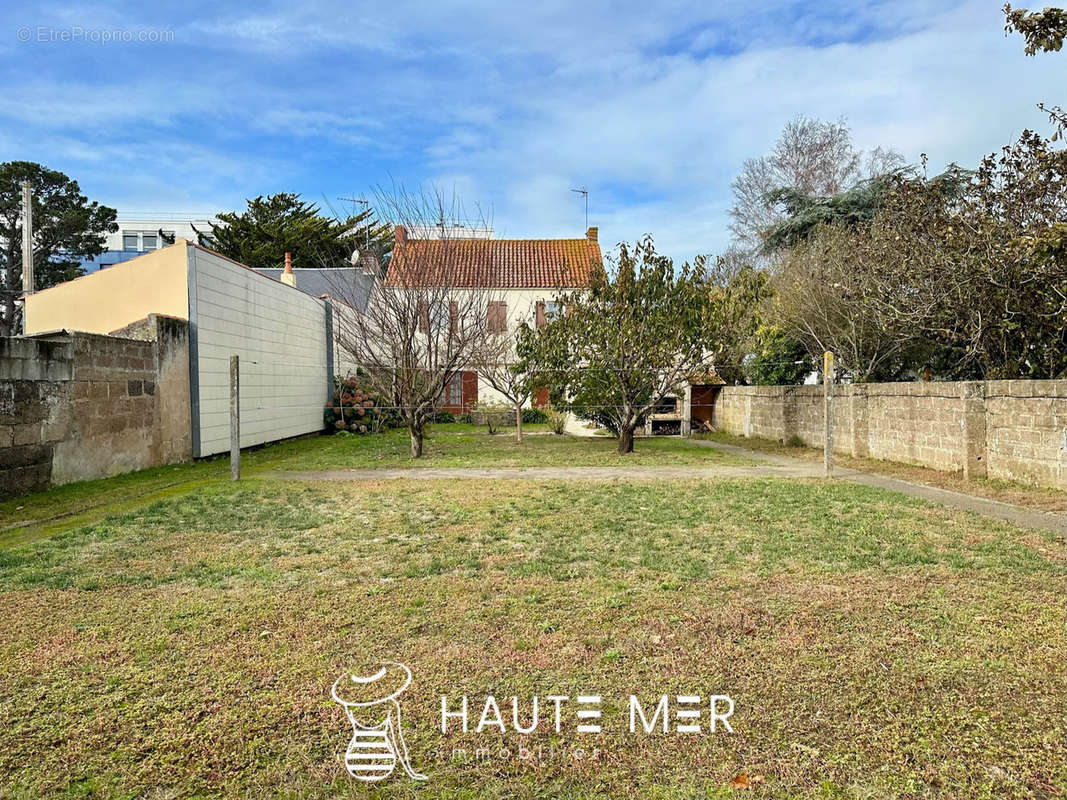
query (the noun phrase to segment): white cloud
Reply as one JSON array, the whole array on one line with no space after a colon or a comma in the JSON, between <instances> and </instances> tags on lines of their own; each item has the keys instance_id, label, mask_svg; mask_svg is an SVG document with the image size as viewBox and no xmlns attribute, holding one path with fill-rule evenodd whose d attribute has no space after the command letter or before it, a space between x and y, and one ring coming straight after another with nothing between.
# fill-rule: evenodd
<instances>
[{"instance_id":1,"label":"white cloud","mask_svg":"<svg viewBox=\"0 0 1067 800\"><path fill-rule=\"evenodd\" d=\"M497 231L516 236L580 235L584 225L581 201L569 189L586 183L590 189L590 219L606 244L652 232L663 249L681 259L726 247L729 184L744 158L765 153L788 118L800 113L827 119L847 118L859 147L896 147L912 162L926 151L935 170L951 160L970 165L1029 126L1044 128L1037 101L1063 102L1067 62L1060 54L1026 59L1019 37L1005 38L999 4L985 0L939 3L905 0L802 5L796 2L696 3L668 0L651 11L646 2L509 4L396 2L388 6L337 2L290 5L279 0L248 12L223 8L216 17L179 15L174 45L152 49L20 50L0 79L0 141L9 157L41 159L108 193L103 201L163 209L193 203L226 208L244 197L287 189L332 198L396 178L455 186L469 206L491 207ZM110 27L152 27L141 8L125 13L120 2L99 19ZM70 6L55 12L55 24L79 22L83 12Z\"/></svg>"}]
</instances>

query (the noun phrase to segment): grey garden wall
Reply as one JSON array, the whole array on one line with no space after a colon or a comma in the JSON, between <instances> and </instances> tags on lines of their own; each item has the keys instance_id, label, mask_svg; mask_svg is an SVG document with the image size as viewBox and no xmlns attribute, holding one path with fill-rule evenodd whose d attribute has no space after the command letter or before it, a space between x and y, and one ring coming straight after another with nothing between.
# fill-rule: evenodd
<instances>
[{"instance_id":1,"label":"grey garden wall","mask_svg":"<svg viewBox=\"0 0 1067 800\"><path fill-rule=\"evenodd\" d=\"M0 496L32 491L74 481L105 477L128 471L191 459L188 324L183 320L153 315L123 330L121 337L70 332L30 338L0 338Z\"/></svg>"},{"instance_id":2,"label":"grey garden wall","mask_svg":"<svg viewBox=\"0 0 1067 800\"><path fill-rule=\"evenodd\" d=\"M833 421L835 453L900 462L951 471L960 471L970 476L1000 478L1056 488L1067 488L1067 381L929 382L838 385L835 389ZM811 447L823 446L823 390L821 386L757 386L753 387L722 387L715 400L712 418L713 427L735 435L787 440L795 436Z\"/></svg>"}]
</instances>

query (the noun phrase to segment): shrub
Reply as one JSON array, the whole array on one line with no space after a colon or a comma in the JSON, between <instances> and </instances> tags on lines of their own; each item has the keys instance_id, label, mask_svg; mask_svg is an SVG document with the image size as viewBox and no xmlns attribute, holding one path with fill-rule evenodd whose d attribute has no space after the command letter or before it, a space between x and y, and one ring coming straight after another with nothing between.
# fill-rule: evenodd
<instances>
[{"instance_id":1,"label":"shrub","mask_svg":"<svg viewBox=\"0 0 1067 800\"><path fill-rule=\"evenodd\" d=\"M787 447L794 448L801 448L806 446L804 441L797 435L793 433L784 443Z\"/></svg>"},{"instance_id":2,"label":"shrub","mask_svg":"<svg viewBox=\"0 0 1067 800\"><path fill-rule=\"evenodd\" d=\"M501 427L508 424L511 408L507 405L501 403L489 402L479 402L476 407L476 415L488 428L489 435L495 435Z\"/></svg>"},{"instance_id":3,"label":"shrub","mask_svg":"<svg viewBox=\"0 0 1067 800\"><path fill-rule=\"evenodd\" d=\"M545 409L546 421L550 430L557 435L563 435L566 424L566 412L559 410L553 406L549 406Z\"/></svg>"},{"instance_id":4,"label":"shrub","mask_svg":"<svg viewBox=\"0 0 1067 800\"><path fill-rule=\"evenodd\" d=\"M529 408L522 411L522 420L524 424L542 424L547 422L548 417L544 410L540 408Z\"/></svg>"},{"instance_id":5,"label":"shrub","mask_svg":"<svg viewBox=\"0 0 1067 800\"><path fill-rule=\"evenodd\" d=\"M332 397L324 406L324 424L327 430L339 433L355 434L376 433L387 427L395 427L400 420L394 411L383 409L382 398L373 394L361 385L358 376L348 376L343 378L335 378L335 389Z\"/></svg>"},{"instance_id":6,"label":"shrub","mask_svg":"<svg viewBox=\"0 0 1067 800\"><path fill-rule=\"evenodd\" d=\"M469 424L474 424L474 419L471 413L465 412L456 417L456 421L460 423Z\"/></svg>"},{"instance_id":7,"label":"shrub","mask_svg":"<svg viewBox=\"0 0 1067 800\"><path fill-rule=\"evenodd\" d=\"M454 414L446 410L440 410L435 412L431 422L438 424L447 424L456 422L456 418Z\"/></svg>"}]
</instances>

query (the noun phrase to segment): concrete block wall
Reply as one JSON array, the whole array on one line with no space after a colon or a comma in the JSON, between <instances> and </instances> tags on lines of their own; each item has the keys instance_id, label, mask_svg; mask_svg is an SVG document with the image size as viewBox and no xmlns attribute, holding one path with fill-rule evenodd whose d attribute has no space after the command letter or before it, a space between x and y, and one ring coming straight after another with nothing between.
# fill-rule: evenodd
<instances>
[{"instance_id":1,"label":"concrete block wall","mask_svg":"<svg viewBox=\"0 0 1067 800\"><path fill-rule=\"evenodd\" d=\"M73 346L68 342L52 342L0 337L0 496L17 494L50 486L54 445L66 437L70 420L69 411L73 370Z\"/></svg>"},{"instance_id":2,"label":"concrete block wall","mask_svg":"<svg viewBox=\"0 0 1067 800\"><path fill-rule=\"evenodd\" d=\"M935 382L837 385L834 390L833 419L835 452L857 457L902 462L978 477L990 477L1067 489L1067 380L1045 381ZM795 436L809 446L822 447L824 439L822 386L756 386L752 387L723 387L716 396L712 416L713 427L732 434L785 441Z\"/></svg>"},{"instance_id":3,"label":"concrete block wall","mask_svg":"<svg viewBox=\"0 0 1067 800\"><path fill-rule=\"evenodd\" d=\"M188 326L183 320L153 316L144 324L152 328L155 337L138 339L82 333L64 333L42 338L0 338L0 495L12 495L75 481L105 477L137 469L188 460L191 456L189 403Z\"/></svg>"},{"instance_id":4,"label":"concrete block wall","mask_svg":"<svg viewBox=\"0 0 1067 800\"><path fill-rule=\"evenodd\" d=\"M986 462L989 475L995 477L1023 476L1040 485L1063 488L1067 482L1067 381L1018 381L986 382L983 401L985 412Z\"/></svg>"}]
</instances>

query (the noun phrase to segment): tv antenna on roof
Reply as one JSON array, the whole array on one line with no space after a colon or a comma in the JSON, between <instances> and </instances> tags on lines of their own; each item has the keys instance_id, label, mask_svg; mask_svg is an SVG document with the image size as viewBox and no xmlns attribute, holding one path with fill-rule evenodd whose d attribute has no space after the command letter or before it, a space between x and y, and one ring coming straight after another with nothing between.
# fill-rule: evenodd
<instances>
[{"instance_id":1,"label":"tv antenna on roof","mask_svg":"<svg viewBox=\"0 0 1067 800\"><path fill-rule=\"evenodd\" d=\"M580 195L584 198L585 212L585 220L587 230L588 228L588 197L589 193L587 188L585 186L571 189L571 191Z\"/></svg>"},{"instance_id":2,"label":"tv antenna on roof","mask_svg":"<svg viewBox=\"0 0 1067 800\"><path fill-rule=\"evenodd\" d=\"M361 205L364 213L369 210L369 201L362 197L358 198L348 197L339 197L337 200L349 202ZM351 255L350 259L350 263L354 266L358 265L360 254L359 250L355 249ZM369 225L364 226L365 240L365 249L369 252Z\"/></svg>"}]
</instances>

